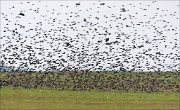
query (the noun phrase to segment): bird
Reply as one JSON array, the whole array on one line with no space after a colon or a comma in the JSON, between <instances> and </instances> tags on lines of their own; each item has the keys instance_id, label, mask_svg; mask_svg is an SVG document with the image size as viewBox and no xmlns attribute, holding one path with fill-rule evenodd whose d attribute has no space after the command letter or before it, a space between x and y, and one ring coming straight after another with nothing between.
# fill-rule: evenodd
<instances>
[{"instance_id":1,"label":"bird","mask_svg":"<svg viewBox=\"0 0 180 110\"><path fill-rule=\"evenodd\" d=\"M25 14L21 12L20 11L19 15L24 16L25 16Z\"/></svg>"}]
</instances>

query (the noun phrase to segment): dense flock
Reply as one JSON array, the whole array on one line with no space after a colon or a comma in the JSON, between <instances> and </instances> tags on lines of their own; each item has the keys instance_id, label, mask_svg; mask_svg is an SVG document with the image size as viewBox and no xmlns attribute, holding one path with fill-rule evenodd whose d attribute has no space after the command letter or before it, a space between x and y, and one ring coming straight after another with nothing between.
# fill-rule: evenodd
<instances>
[{"instance_id":1,"label":"dense flock","mask_svg":"<svg viewBox=\"0 0 180 110\"><path fill-rule=\"evenodd\" d=\"M0 62L0 70L38 71L64 70L77 71L88 69L92 71L125 71L123 70L132 71L178 71L179 67L180 54L179 49L179 1L79 1L81 2L73 1L33 1L29 2L23 1L2 1L1 14L1 35L0 37L1 41L0 45L1 49Z\"/></svg>"},{"instance_id":2,"label":"dense flock","mask_svg":"<svg viewBox=\"0 0 180 110\"><path fill-rule=\"evenodd\" d=\"M7 71L0 73L0 87L4 86L8 86L30 88L41 88L63 90L96 91L140 92L156 92L173 91L180 92L180 79L179 75L180 69L180 57L179 20L179 1L79 1L33 1L29 2L25 1L1 1L1 25L0 48L0 71Z\"/></svg>"},{"instance_id":3,"label":"dense flock","mask_svg":"<svg viewBox=\"0 0 180 110\"><path fill-rule=\"evenodd\" d=\"M19 87L23 87L28 89L33 88L49 89L64 90L68 90L87 91L103 91L130 92L165 92L167 91L180 92L180 78L178 73L170 72L163 73L163 72L158 73L152 72L145 72L147 73L141 72L134 73L126 72L104 72L82 71L78 72L74 71L68 71L64 72L47 72L49 73L43 72L35 72L37 73L29 72L20 72L2 73L0 74L1 86L13 86L14 88Z\"/></svg>"}]
</instances>

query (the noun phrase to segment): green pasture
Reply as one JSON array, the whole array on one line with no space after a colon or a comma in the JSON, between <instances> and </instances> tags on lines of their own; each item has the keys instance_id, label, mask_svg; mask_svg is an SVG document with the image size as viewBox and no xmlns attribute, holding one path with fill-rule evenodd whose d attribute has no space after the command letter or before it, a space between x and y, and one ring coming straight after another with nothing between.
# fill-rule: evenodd
<instances>
[{"instance_id":1,"label":"green pasture","mask_svg":"<svg viewBox=\"0 0 180 110\"><path fill-rule=\"evenodd\" d=\"M5 86L7 87L2 87L0 90L0 110L179 110L180 104L180 97L178 93L176 92L154 92L150 93L142 92L138 92L134 93L130 92L124 93L126 92L120 93L122 92L109 92L87 91L74 91L64 90L60 91L56 90L40 89L25 89L20 87L16 88L11 87L9 86Z\"/></svg>"}]
</instances>

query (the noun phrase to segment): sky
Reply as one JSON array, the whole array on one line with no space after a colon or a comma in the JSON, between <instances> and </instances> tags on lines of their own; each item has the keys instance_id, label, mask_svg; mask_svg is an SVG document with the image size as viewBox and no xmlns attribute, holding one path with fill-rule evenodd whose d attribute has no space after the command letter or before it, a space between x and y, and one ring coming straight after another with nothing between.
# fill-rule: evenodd
<instances>
[{"instance_id":1,"label":"sky","mask_svg":"<svg viewBox=\"0 0 180 110\"><path fill-rule=\"evenodd\" d=\"M99 1L39 1L1 1L1 54L0 58L2 64L15 69L36 70L42 70L55 69L59 70L68 69L75 69L79 70L83 69L98 70L118 70L153 71L177 71L180 64L179 62L180 58L179 35L179 1Z\"/></svg>"}]
</instances>

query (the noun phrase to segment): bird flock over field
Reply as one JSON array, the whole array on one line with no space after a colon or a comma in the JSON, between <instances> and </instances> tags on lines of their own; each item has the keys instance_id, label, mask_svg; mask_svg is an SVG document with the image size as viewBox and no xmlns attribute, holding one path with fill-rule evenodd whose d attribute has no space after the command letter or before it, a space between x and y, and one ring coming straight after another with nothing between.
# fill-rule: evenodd
<instances>
[{"instance_id":1,"label":"bird flock over field","mask_svg":"<svg viewBox=\"0 0 180 110\"><path fill-rule=\"evenodd\" d=\"M91 72L93 71L87 72L78 72L74 71L69 72L65 71L67 72L61 72L60 74L55 72L46 72L48 73L41 72L8 72L5 74L0 74L1 85L0 87L7 86L11 86L15 88L17 87L32 88L37 88L35 89L41 88L61 90L66 90L87 91L104 91L129 92L163 92L167 91L180 92L180 83L178 82L180 79L179 74L178 74L174 72L158 72L160 73L154 72L139 72L135 73L129 72L107 72L101 71Z\"/></svg>"},{"instance_id":2,"label":"bird flock over field","mask_svg":"<svg viewBox=\"0 0 180 110\"><path fill-rule=\"evenodd\" d=\"M80 70L105 71L109 70L124 71L177 71L179 68L180 53L179 48L179 5L177 1L171 1L172 5L167 2L159 1L147 1L149 2L137 1L132 2L124 1L113 1L109 2L97 1L33 1L29 2L23 1L18 2L8 1L2 1L1 18L1 41L0 46L1 50L0 61L0 69L34 71L41 70L47 71L56 70L69 70L76 71Z\"/></svg>"}]
</instances>

